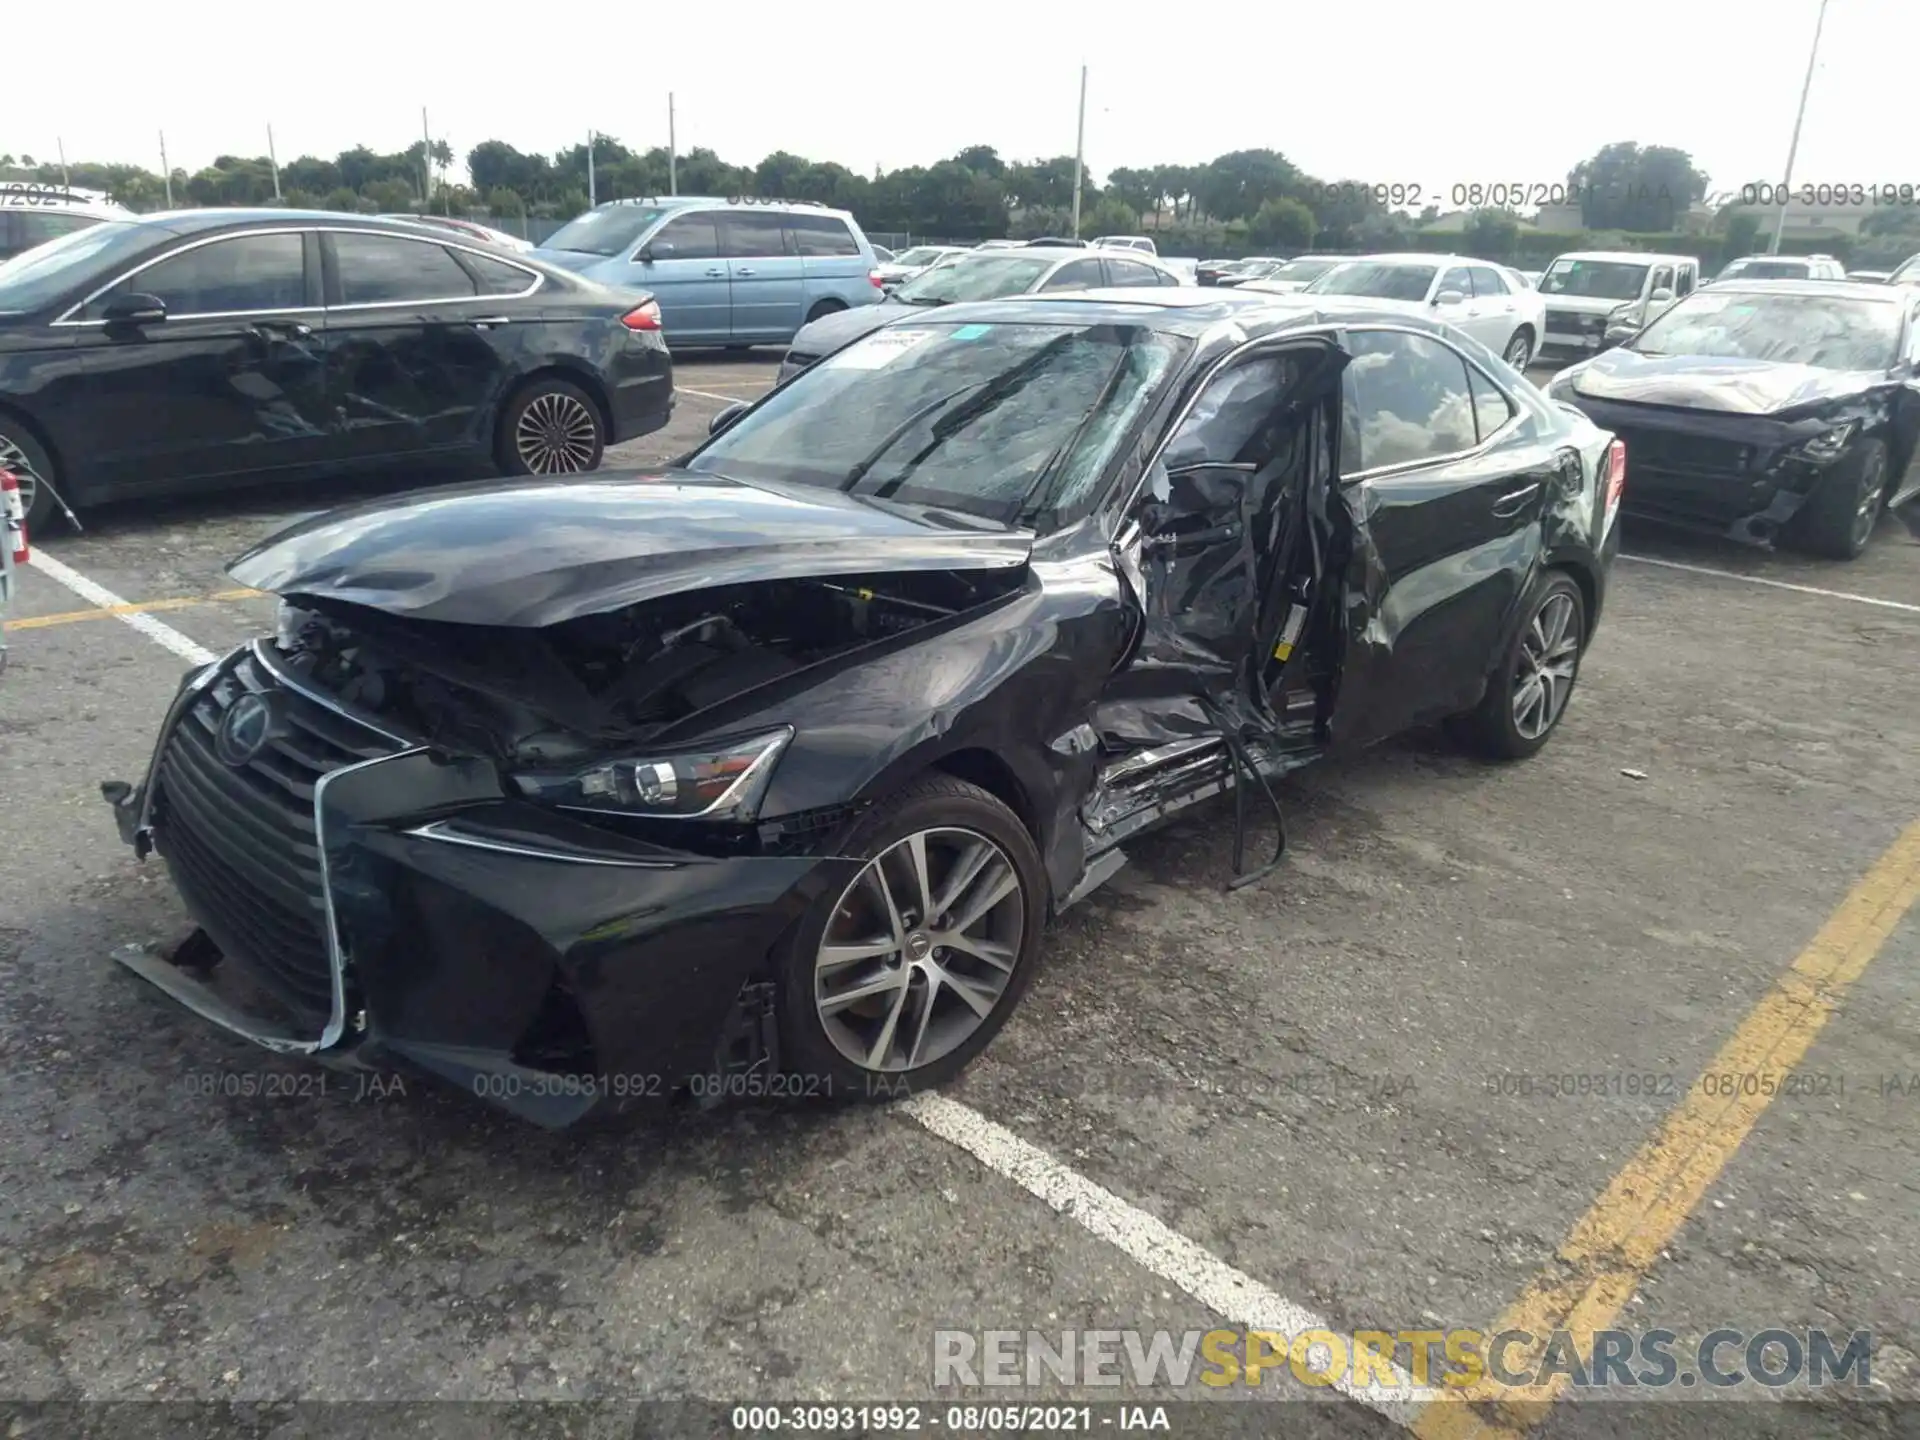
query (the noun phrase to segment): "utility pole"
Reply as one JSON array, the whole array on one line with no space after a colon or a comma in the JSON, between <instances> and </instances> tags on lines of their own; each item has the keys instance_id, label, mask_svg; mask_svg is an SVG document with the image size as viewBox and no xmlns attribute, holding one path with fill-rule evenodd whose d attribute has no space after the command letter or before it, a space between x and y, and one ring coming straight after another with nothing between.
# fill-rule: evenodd
<instances>
[{"instance_id":1,"label":"utility pole","mask_svg":"<svg viewBox=\"0 0 1920 1440\"><path fill-rule=\"evenodd\" d=\"M166 205L170 211L173 207L173 194L171 186L171 170L168 162L163 129L159 133L160 154L162 162L162 171L165 190Z\"/></svg>"},{"instance_id":2,"label":"utility pole","mask_svg":"<svg viewBox=\"0 0 1920 1440\"><path fill-rule=\"evenodd\" d=\"M1768 253L1778 254L1786 216L1787 190L1791 183L1803 121L1815 72L1820 41L1828 0L1820 0L1806 74L1793 128L1783 181L1778 214Z\"/></svg>"},{"instance_id":3,"label":"utility pole","mask_svg":"<svg viewBox=\"0 0 1920 1440\"><path fill-rule=\"evenodd\" d=\"M432 144L429 127L427 109L423 105L422 112L423 140L423 176L422 213L429 213L431 206L432 182Z\"/></svg>"},{"instance_id":4,"label":"utility pole","mask_svg":"<svg viewBox=\"0 0 1920 1440\"><path fill-rule=\"evenodd\" d=\"M270 124L266 126L268 143L270 166L272 170L274 189L274 195L277 202L283 199L272 128Z\"/></svg>"},{"instance_id":5,"label":"utility pole","mask_svg":"<svg viewBox=\"0 0 1920 1440\"><path fill-rule=\"evenodd\" d=\"M675 98L671 91L668 98L669 104L669 194L677 197L677 148Z\"/></svg>"},{"instance_id":6,"label":"utility pole","mask_svg":"<svg viewBox=\"0 0 1920 1440\"><path fill-rule=\"evenodd\" d=\"M1087 173L1087 67L1081 64L1081 115L1078 128L1073 135L1073 238L1079 241L1079 193L1081 189L1081 177Z\"/></svg>"},{"instance_id":7,"label":"utility pole","mask_svg":"<svg viewBox=\"0 0 1920 1440\"><path fill-rule=\"evenodd\" d=\"M593 209L597 202L596 180L594 158L594 147L595 133L590 129L588 134L586 147L587 173L589 188L589 207Z\"/></svg>"},{"instance_id":8,"label":"utility pole","mask_svg":"<svg viewBox=\"0 0 1920 1440\"><path fill-rule=\"evenodd\" d=\"M63 138L57 137L56 141L63 180L63 188L71 190L70 176L64 151Z\"/></svg>"}]
</instances>

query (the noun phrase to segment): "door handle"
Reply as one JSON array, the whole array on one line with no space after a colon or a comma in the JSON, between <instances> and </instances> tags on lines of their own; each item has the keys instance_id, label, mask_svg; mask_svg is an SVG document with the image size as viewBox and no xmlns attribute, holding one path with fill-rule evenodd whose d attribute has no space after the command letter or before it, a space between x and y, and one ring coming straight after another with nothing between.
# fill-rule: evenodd
<instances>
[{"instance_id":1,"label":"door handle","mask_svg":"<svg viewBox=\"0 0 1920 1440\"><path fill-rule=\"evenodd\" d=\"M298 339L310 338L313 333L312 328L303 322L263 320L254 322L249 327L250 331L258 337L264 339L287 337Z\"/></svg>"},{"instance_id":2,"label":"door handle","mask_svg":"<svg viewBox=\"0 0 1920 1440\"><path fill-rule=\"evenodd\" d=\"M751 276L755 274L755 271L749 268L742 268L732 272L740 276Z\"/></svg>"},{"instance_id":3,"label":"door handle","mask_svg":"<svg viewBox=\"0 0 1920 1440\"><path fill-rule=\"evenodd\" d=\"M1510 518L1519 513L1533 497L1539 493L1543 482L1534 482L1522 488L1510 492L1496 500L1492 507L1492 515L1501 518Z\"/></svg>"},{"instance_id":4,"label":"door handle","mask_svg":"<svg viewBox=\"0 0 1920 1440\"><path fill-rule=\"evenodd\" d=\"M724 278L728 272L722 268L710 268L705 273L706 276L712 278Z\"/></svg>"},{"instance_id":5,"label":"door handle","mask_svg":"<svg viewBox=\"0 0 1920 1440\"><path fill-rule=\"evenodd\" d=\"M511 323L511 316L500 315L475 319L470 322L474 327L483 330Z\"/></svg>"}]
</instances>

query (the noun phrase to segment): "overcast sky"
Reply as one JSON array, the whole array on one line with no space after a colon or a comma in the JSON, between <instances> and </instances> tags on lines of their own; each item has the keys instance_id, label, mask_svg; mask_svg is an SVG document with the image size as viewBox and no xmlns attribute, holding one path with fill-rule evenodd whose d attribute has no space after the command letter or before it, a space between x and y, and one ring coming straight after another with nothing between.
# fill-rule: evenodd
<instances>
[{"instance_id":1,"label":"overcast sky","mask_svg":"<svg viewBox=\"0 0 1920 1440\"><path fill-rule=\"evenodd\" d=\"M1612 0L1589 4L1486 0L1441 8L1410 0L1224 0L1195 6L987 1L941 6L731 3L652 6L429 6L414 0L332 0L315 7L199 0L191 23L115 23L132 8L18 3L5 20L8 82L0 151L136 162L157 169L161 127L173 165L193 171L222 153L262 154L271 122L281 160L363 144L393 151L420 137L420 107L459 156L487 137L546 152L578 141L591 126L640 149L667 141L667 90L676 93L679 147L709 146L738 164L780 148L864 170L929 162L977 142L1019 159L1073 152L1079 65L1089 66L1085 151L1089 168L1201 161L1233 148L1275 147L1311 174L1450 188L1457 181L1553 182L1600 145L1621 139L1686 148L1719 187L1782 174L1818 0ZM1831 0L1794 180L1920 184L1913 67L1920 52L1920 0Z\"/></svg>"}]
</instances>

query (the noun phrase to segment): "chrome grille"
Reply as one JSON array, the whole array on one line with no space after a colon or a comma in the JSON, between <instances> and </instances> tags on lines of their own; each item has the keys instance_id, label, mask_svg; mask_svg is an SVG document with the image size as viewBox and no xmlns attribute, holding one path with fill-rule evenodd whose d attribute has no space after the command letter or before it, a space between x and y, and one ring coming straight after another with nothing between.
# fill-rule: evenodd
<instances>
[{"instance_id":1,"label":"chrome grille","mask_svg":"<svg viewBox=\"0 0 1920 1440\"><path fill-rule=\"evenodd\" d=\"M315 785L330 771L393 753L400 748L374 730L282 685L252 653L244 653L190 704L162 750L153 815L154 838L191 913L228 957L300 1016L323 1019L331 1013L333 984L314 807ZM284 730L247 764L235 767L220 759L214 741L227 710L246 692L276 693Z\"/></svg>"}]
</instances>

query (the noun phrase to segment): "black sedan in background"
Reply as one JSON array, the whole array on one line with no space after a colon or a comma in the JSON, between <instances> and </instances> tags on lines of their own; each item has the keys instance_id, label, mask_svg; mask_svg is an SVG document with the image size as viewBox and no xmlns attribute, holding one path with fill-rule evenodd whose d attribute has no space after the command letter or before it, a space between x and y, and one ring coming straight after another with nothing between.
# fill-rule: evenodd
<instances>
[{"instance_id":1,"label":"black sedan in background","mask_svg":"<svg viewBox=\"0 0 1920 1440\"><path fill-rule=\"evenodd\" d=\"M1673 305L1621 346L1558 373L1548 390L1625 439L1630 461L1625 503L1628 511L1762 545L1782 541L1831 558L1853 559L1865 550L1881 512L1920 492L1920 293L1890 286L1826 281L1718 281Z\"/></svg>"},{"instance_id":2,"label":"black sedan in background","mask_svg":"<svg viewBox=\"0 0 1920 1440\"><path fill-rule=\"evenodd\" d=\"M1129 839L1222 790L1278 811L1270 780L1327 752L1448 716L1488 755L1521 758L1545 745L1564 713L1605 592L1623 464L1618 442L1538 392L1481 345L1427 319L1285 298L1254 306L1192 288L1032 296L931 310L850 343L756 403L720 413L707 443L665 471L436 489L302 521L234 562L234 578L283 597L278 631L188 674L164 721L144 782L103 786L125 839L162 856L201 931L174 952L121 951L123 962L197 1012L264 1045L342 1065L413 1066L543 1124L667 1095L895 1095L954 1076L999 1030L1034 975L1045 924L1117 871ZM1245 863L1238 828L1236 884L1273 868Z\"/></svg>"},{"instance_id":3,"label":"black sedan in background","mask_svg":"<svg viewBox=\"0 0 1920 1440\"><path fill-rule=\"evenodd\" d=\"M525 258L405 222L284 210L203 210L104 222L0 264L0 466L19 472L32 525L63 500L68 506L257 479L299 478L398 461L468 455L489 457L510 473L560 473L595 469L607 444L657 430L670 417L673 377L657 308L644 292L614 291Z\"/></svg>"}]
</instances>

